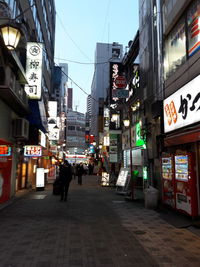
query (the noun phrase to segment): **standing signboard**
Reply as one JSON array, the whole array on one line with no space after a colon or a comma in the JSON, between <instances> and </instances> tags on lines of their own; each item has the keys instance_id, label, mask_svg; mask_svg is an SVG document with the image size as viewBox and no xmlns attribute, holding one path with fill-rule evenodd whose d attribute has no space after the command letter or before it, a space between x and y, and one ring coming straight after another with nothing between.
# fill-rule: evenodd
<instances>
[{"instance_id":1,"label":"standing signboard","mask_svg":"<svg viewBox=\"0 0 200 267\"><path fill-rule=\"evenodd\" d=\"M120 170L116 184L116 192L120 194L127 194L129 188L130 180L130 169L128 168L121 168Z\"/></svg>"}]
</instances>

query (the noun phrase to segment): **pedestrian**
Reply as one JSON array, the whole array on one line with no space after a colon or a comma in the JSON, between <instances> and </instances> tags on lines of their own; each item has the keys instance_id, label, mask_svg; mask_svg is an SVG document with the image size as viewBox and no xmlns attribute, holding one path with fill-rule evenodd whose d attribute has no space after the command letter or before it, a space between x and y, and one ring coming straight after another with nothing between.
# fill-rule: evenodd
<instances>
[{"instance_id":1,"label":"pedestrian","mask_svg":"<svg viewBox=\"0 0 200 267\"><path fill-rule=\"evenodd\" d=\"M67 201L68 192L69 188L69 185L72 179L72 173L71 166L67 160L65 160L63 165L60 165L60 170L59 175L61 190L61 197L60 201Z\"/></svg>"},{"instance_id":2,"label":"pedestrian","mask_svg":"<svg viewBox=\"0 0 200 267\"><path fill-rule=\"evenodd\" d=\"M74 162L72 165L72 176L75 180L76 178L76 166Z\"/></svg>"},{"instance_id":3,"label":"pedestrian","mask_svg":"<svg viewBox=\"0 0 200 267\"><path fill-rule=\"evenodd\" d=\"M81 163L77 165L77 169L78 183L80 185L82 185L82 176L84 173L84 171L83 164Z\"/></svg>"}]
</instances>

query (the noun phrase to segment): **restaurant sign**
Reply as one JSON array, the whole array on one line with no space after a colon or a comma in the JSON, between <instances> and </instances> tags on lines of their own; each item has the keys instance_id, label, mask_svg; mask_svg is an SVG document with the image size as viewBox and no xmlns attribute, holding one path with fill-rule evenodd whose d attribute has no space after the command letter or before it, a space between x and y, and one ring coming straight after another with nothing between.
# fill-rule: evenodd
<instances>
[{"instance_id":1,"label":"restaurant sign","mask_svg":"<svg viewBox=\"0 0 200 267\"><path fill-rule=\"evenodd\" d=\"M173 94L164 100L163 109L164 107L164 132L166 133L186 126L197 122L200 121L200 91L199 87L200 81L200 75L198 75L198 76L185 85Z\"/></svg>"},{"instance_id":2,"label":"restaurant sign","mask_svg":"<svg viewBox=\"0 0 200 267\"><path fill-rule=\"evenodd\" d=\"M41 157L42 155L42 147L37 145L26 145L28 146L24 146L24 156L31 157Z\"/></svg>"}]
</instances>

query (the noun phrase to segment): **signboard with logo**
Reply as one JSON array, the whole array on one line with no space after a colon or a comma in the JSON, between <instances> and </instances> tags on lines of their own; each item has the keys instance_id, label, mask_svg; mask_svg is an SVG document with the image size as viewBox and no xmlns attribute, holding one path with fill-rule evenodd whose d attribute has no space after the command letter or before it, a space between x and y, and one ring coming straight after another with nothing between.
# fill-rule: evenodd
<instances>
[{"instance_id":1,"label":"signboard with logo","mask_svg":"<svg viewBox=\"0 0 200 267\"><path fill-rule=\"evenodd\" d=\"M30 99L40 99L41 97L41 90L42 72L42 68L43 48L43 44L39 43L29 42L27 44L27 50L26 69L26 74L28 83L29 84L25 86L25 90Z\"/></svg>"},{"instance_id":2,"label":"signboard with logo","mask_svg":"<svg viewBox=\"0 0 200 267\"><path fill-rule=\"evenodd\" d=\"M38 157L42 156L42 148L41 146L33 145L28 145L24 147L24 156L33 157Z\"/></svg>"},{"instance_id":3,"label":"signboard with logo","mask_svg":"<svg viewBox=\"0 0 200 267\"><path fill-rule=\"evenodd\" d=\"M192 80L173 94L169 97L164 100L164 106L163 104L164 112L164 132L166 133L186 126L194 123L200 121L200 91L199 87L200 81L200 75L197 76L197 77Z\"/></svg>"}]
</instances>

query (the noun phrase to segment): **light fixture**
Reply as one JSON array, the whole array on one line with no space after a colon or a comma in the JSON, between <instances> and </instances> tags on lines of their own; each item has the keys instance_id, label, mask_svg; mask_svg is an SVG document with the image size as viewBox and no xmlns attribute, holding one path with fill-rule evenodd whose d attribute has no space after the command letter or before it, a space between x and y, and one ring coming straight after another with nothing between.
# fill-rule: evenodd
<instances>
[{"instance_id":1,"label":"light fixture","mask_svg":"<svg viewBox=\"0 0 200 267\"><path fill-rule=\"evenodd\" d=\"M118 119L119 115L116 113L114 114L112 114L112 116L111 121L116 122Z\"/></svg>"},{"instance_id":2,"label":"light fixture","mask_svg":"<svg viewBox=\"0 0 200 267\"><path fill-rule=\"evenodd\" d=\"M130 120L127 118L126 117L123 121L125 127L129 127L130 123Z\"/></svg>"},{"instance_id":3,"label":"light fixture","mask_svg":"<svg viewBox=\"0 0 200 267\"><path fill-rule=\"evenodd\" d=\"M5 46L10 50L14 50L17 46L19 42L21 35L21 31L16 25L12 25L8 23L9 24L1 26L1 32Z\"/></svg>"}]
</instances>

